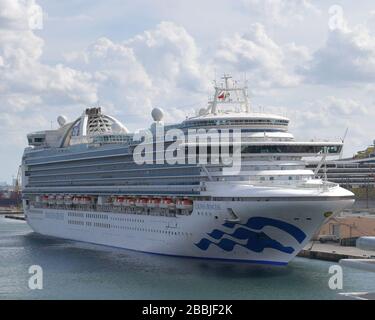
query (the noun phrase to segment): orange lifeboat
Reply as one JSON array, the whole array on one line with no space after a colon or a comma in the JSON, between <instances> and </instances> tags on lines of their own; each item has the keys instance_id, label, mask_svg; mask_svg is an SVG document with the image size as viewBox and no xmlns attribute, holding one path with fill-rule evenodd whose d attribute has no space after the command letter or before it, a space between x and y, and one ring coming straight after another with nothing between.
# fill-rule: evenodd
<instances>
[{"instance_id":1,"label":"orange lifeboat","mask_svg":"<svg viewBox=\"0 0 375 320\"><path fill-rule=\"evenodd\" d=\"M127 199L123 196L119 196L118 199L119 204L120 202L120 206L124 206L125 202L125 199Z\"/></svg>"},{"instance_id":2,"label":"orange lifeboat","mask_svg":"<svg viewBox=\"0 0 375 320\"><path fill-rule=\"evenodd\" d=\"M42 203L44 204L48 204L48 196L47 195L43 195L42 198Z\"/></svg>"}]
</instances>

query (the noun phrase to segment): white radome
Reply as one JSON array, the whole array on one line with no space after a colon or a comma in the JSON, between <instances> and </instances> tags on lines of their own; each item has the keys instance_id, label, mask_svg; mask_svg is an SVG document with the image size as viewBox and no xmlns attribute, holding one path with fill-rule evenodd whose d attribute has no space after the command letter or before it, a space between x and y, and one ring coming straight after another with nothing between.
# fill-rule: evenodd
<instances>
[{"instance_id":1,"label":"white radome","mask_svg":"<svg viewBox=\"0 0 375 320\"><path fill-rule=\"evenodd\" d=\"M206 114L207 113L205 108L201 108L198 113L199 116L202 116Z\"/></svg>"},{"instance_id":2,"label":"white radome","mask_svg":"<svg viewBox=\"0 0 375 320\"><path fill-rule=\"evenodd\" d=\"M59 117L58 115L57 121L61 128L63 126L67 123L67 119L66 116L62 115L60 115Z\"/></svg>"},{"instance_id":3,"label":"white radome","mask_svg":"<svg viewBox=\"0 0 375 320\"><path fill-rule=\"evenodd\" d=\"M153 120L158 122L162 121L163 117L164 117L164 113L162 109L158 108L154 108L151 113Z\"/></svg>"}]
</instances>

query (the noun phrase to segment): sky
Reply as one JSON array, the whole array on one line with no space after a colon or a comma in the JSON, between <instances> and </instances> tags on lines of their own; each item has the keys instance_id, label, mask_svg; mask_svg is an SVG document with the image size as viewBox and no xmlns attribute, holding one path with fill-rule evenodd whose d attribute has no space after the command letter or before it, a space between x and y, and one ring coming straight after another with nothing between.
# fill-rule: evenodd
<instances>
[{"instance_id":1,"label":"sky","mask_svg":"<svg viewBox=\"0 0 375 320\"><path fill-rule=\"evenodd\" d=\"M63 114L70 120L76 119L86 107L101 106L105 112L118 118L131 130L148 127L151 122L150 111L155 107L164 108L167 122L179 121L206 106L208 97L212 92L212 81L225 72L238 79L247 78L252 109L284 115L291 119L290 130L298 140L325 139L341 139L348 128L343 155L349 156L371 144L375 138L375 1L279 0L135 0L0 0L0 181L10 181L17 172L27 140L26 133L57 127L56 118Z\"/></svg>"}]
</instances>

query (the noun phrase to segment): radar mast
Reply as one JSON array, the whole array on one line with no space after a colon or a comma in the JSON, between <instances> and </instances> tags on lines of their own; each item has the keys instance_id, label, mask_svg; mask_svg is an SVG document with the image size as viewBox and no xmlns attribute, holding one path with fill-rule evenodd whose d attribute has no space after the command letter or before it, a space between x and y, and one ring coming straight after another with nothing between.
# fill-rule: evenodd
<instances>
[{"instance_id":1,"label":"radar mast","mask_svg":"<svg viewBox=\"0 0 375 320\"><path fill-rule=\"evenodd\" d=\"M248 99L246 81L244 86L238 86L237 81L229 81L233 78L229 75L225 73L221 79L225 82L218 86L214 81L215 86L214 87L215 91L213 99L208 103L208 107L206 110L207 113L217 114L220 110L219 107L226 104L237 105L242 112L244 111L250 114L250 107Z\"/></svg>"}]
</instances>

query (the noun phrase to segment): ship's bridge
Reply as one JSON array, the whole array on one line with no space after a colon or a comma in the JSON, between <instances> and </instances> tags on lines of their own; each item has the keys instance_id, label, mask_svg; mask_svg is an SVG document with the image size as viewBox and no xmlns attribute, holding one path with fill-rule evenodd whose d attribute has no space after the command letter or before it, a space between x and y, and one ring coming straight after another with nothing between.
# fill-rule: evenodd
<instances>
[{"instance_id":1,"label":"ship's bridge","mask_svg":"<svg viewBox=\"0 0 375 320\"><path fill-rule=\"evenodd\" d=\"M243 132L264 132L281 131L286 132L288 129L289 119L277 115L257 113L237 112L221 112L223 113L212 114L212 113L190 118L184 121L181 128L194 128L198 129L203 127L208 128L221 128L226 129L230 128L232 129L241 128Z\"/></svg>"}]
</instances>

